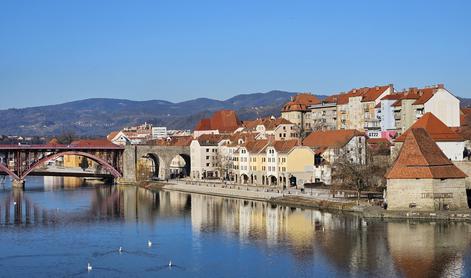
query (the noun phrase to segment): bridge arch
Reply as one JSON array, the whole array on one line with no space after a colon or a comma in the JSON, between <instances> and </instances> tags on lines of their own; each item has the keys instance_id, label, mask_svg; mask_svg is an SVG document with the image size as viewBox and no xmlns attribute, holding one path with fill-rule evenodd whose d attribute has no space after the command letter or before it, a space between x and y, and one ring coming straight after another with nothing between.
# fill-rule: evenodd
<instances>
[{"instance_id":1,"label":"bridge arch","mask_svg":"<svg viewBox=\"0 0 471 278\"><path fill-rule=\"evenodd\" d=\"M54 153L50 155L44 157L32 164L25 172L21 174L21 177L17 178L22 180L37 167L49 161L65 155L73 155L86 157L96 162L101 165L104 169L109 171L113 177L117 178L122 177L122 174L110 164L105 160L99 157L92 154L86 152L74 151L61 151L63 152Z\"/></svg>"},{"instance_id":2,"label":"bridge arch","mask_svg":"<svg viewBox=\"0 0 471 278\"><path fill-rule=\"evenodd\" d=\"M21 179L12 171L2 163L0 163L0 170L6 173L12 178L16 180L17 180Z\"/></svg>"}]
</instances>

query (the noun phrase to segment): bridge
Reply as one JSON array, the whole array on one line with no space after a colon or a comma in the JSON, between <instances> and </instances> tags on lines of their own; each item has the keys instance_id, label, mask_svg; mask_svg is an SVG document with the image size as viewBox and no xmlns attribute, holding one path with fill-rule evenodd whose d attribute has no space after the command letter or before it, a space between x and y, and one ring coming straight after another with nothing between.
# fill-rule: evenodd
<instances>
[{"instance_id":1,"label":"bridge","mask_svg":"<svg viewBox=\"0 0 471 278\"><path fill-rule=\"evenodd\" d=\"M0 175L7 175L11 177L13 181L13 186L24 188L25 178L30 175L53 176L73 176L77 177L90 176L90 173L54 172L40 170L47 162L68 155L85 157L98 163L108 174L92 174L92 176L98 177L109 176L119 183L132 183L142 180L142 173L143 169L140 166L143 160L150 161L152 176L164 180L172 177L171 168L172 160L179 156L184 162L184 166L180 169L183 175L187 176L190 171L190 150L189 146L134 145L126 146L121 146L113 144L106 140L79 140L68 145L56 144L34 145L0 145ZM144 178L151 178L147 176Z\"/></svg>"},{"instance_id":2,"label":"bridge","mask_svg":"<svg viewBox=\"0 0 471 278\"><path fill-rule=\"evenodd\" d=\"M188 176L190 172L191 159L190 158L190 146L180 146L140 145L130 145L125 147L123 155L123 176L122 181L130 183L140 181L142 172L139 166L141 161L146 159L152 161L152 168L153 176L163 180L171 178L172 161L176 158L182 158L184 161L184 165L182 171L183 176Z\"/></svg>"},{"instance_id":3,"label":"bridge","mask_svg":"<svg viewBox=\"0 0 471 278\"><path fill-rule=\"evenodd\" d=\"M32 145L0 145L0 174L5 174L10 176L13 180L13 185L17 187L23 187L25 178L29 175L37 175L42 172L32 172L48 162L67 155L85 157L94 161L100 165L114 178L120 178L123 176L122 163L122 156L124 147L112 144L105 140L79 140L68 145L58 144ZM50 175L46 172L43 172L43 175Z\"/></svg>"}]
</instances>

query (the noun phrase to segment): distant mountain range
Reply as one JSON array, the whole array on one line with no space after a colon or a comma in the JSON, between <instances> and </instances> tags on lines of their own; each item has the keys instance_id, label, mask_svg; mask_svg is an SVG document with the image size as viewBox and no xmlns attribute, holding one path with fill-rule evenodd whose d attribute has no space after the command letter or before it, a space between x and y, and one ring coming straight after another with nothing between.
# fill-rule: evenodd
<instances>
[{"instance_id":1,"label":"distant mountain range","mask_svg":"<svg viewBox=\"0 0 471 278\"><path fill-rule=\"evenodd\" d=\"M193 129L196 123L202 118L207 117L213 112L220 109L232 109L237 111L241 120L274 115L280 115L280 108L296 93L281 91L272 91L265 93L243 94L222 101L206 98L199 98L177 103L161 100L137 101L118 99L94 98L54 105L17 109L0 110L1 119L0 126L0 134L7 135L47 136L60 134L66 132L73 132L77 135L84 136L102 136L127 126L139 125L145 122L158 126L166 126L171 129Z\"/></svg>"},{"instance_id":2,"label":"distant mountain range","mask_svg":"<svg viewBox=\"0 0 471 278\"><path fill-rule=\"evenodd\" d=\"M231 109L236 110L241 120L251 119L268 116L279 116L282 105L297 93L275 90L265 93L241 94L223 101L206 98L199 98L177 103L161 100L135 101L120 99L93 98L60 104L27 108L0 110L1 119L0 124L0 135L46 136L59 135L65 132L72 132L80 136L103 136L114 130L119 130L127 126L139 125L145 122L158 126L166 126L170 129L192 129L200 119L210 116L212 112L221 109ZM471 99L460 98L462 106L471 106ZM318 95L319 99L326 97Z\"/></svg>"}]
</instances>

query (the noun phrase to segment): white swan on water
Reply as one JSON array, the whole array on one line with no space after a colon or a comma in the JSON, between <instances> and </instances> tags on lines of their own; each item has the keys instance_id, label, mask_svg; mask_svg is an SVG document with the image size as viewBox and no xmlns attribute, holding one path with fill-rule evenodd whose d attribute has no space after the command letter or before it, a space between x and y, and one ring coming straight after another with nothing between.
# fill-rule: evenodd
<instances>
[{"instance_id":1,"label":"white swan on water","mask_svg":"<svg viewBox=\"0 0 471 278\"><path fill-rule=\"evenodd\" d=\"M172 261L170 260L168 264L169 267L172 267Z\"/></svg>"},{"instance_id":2,"label":"white swan on water","mask_svg":"<svg viewBox=\"0 0 471 278\"><path fill-rule=\"evenodd\" d=\"M87 266L87 271L91 271L92 269L92 267L90 263L88 263Z\"/></svg>"},{"instance_id":3,"label":"white swan on water","mask_svg":"<svg viewBox=\"0 0 471 278\"><path fill-rule=\"evenodd\" d=\"M119 253L122 253L123 249L121 246L120 246L118 250Z\"/></svg>"},{"instance_id":4,"label":"white swan on water","mask_svg":"<svg viewBox=\"0 0 471 278\"><path fill-rule=\"evenodd\" d=\"M151 247L152 245L152 243L149 239L147 245L148 243L148 247Z\"/></svg>"}]
</instances>

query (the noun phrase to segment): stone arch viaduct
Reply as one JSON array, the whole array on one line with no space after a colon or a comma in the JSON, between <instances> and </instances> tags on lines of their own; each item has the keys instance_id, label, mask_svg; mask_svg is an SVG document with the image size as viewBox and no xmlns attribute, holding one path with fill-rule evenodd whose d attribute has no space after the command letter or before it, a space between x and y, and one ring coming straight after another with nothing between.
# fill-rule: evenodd
<instances>
[{"instance_id":1,"label":"stone arch viaduct","mask_svg":"<svg viewBox=\"0 0 471 278\"><path fill-rule=\"evenodd\" d=\"M166 146L144 145L130 145L125 147L123 155L123 176L119 181L121 182L130 183L138 181L139 179L138 161L142 158L148 158L153 160L156 167L156 174L161 179L166 179L170 178L170 165L172 160L176 157L181 156L185 161L187 174L189 174L190 164L190 146Z\"/></svg>"}]
</instances>

